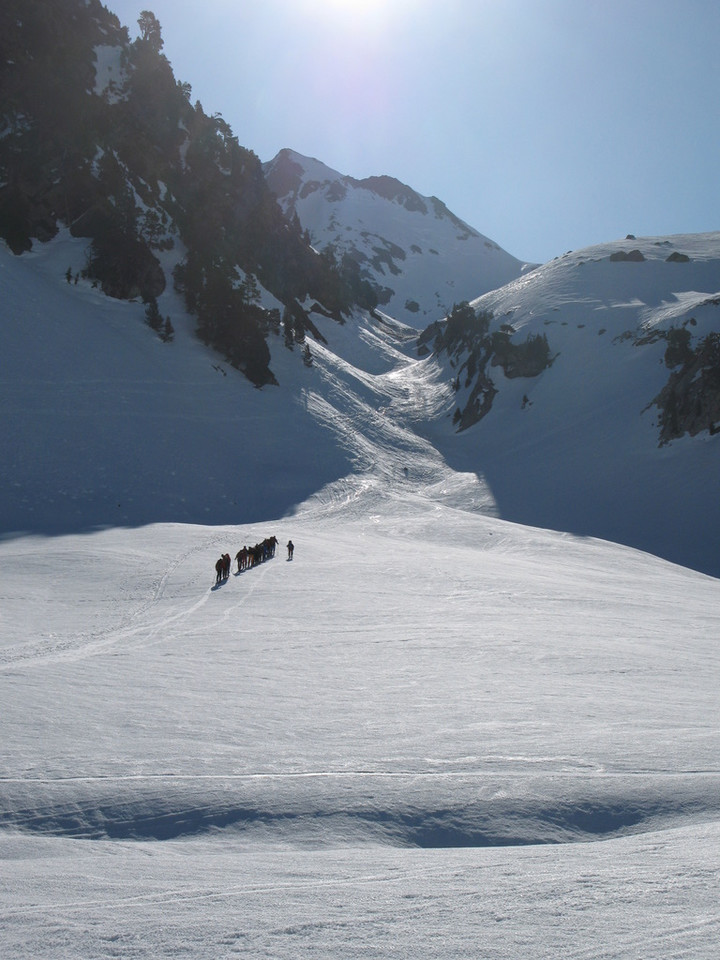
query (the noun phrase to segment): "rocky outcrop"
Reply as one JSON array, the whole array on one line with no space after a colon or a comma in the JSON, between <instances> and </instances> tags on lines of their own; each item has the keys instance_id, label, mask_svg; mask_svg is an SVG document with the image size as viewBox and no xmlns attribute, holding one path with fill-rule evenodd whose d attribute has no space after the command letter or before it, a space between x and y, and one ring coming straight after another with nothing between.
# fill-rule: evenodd
<instances>
[{"instance_id":1,"label":"rocky outcrop","mask_svg":"<svg viewBox=\"0 0 720 960\"><path fill-rule=\"evenodd\" d=\"M631 251L619 251L612 253L609 257L610 262L645 262L645 257L639 249L635 249Z\"/></svg>"},{"instance_id":2,"label":"rocky outcrop","mask_svg":"<svg viewBox=\"0 0 720 960\"><path fill-rule=\"evenodd\" d=\"M660 411L659 421L661 446L686 434L694 436L704 431L714 434L720 430L720 333L711 333L703 338L692 348L690 344L690 335L688 330L671 330L668 335L668 344L665 355L665 364L673 370L667 383L653 401Z\"/></svg>"},{"instance_id":3,"label":"rocky outcrop","mask_svg":"<svg viewBox=\"0 0 720 960\"><path fill-rule=\"evenodd\" d=\"M490 412L498 389L490 373L490 368L501 368L506 378L534 378L550 366L553 360L546 335L531 335L519 343L512 340L516 332L509 324L501 324L498 329L492 329L493 315L482 311L476 315L470 304L462 303L455 306L446 321L433 324L425 330L418 340L419 355L427 355L431 350L439 355L445 353L452 368L457 371L452 385L458 394L469 390L463 402L459 401L452 419L460 431L480 421Z\"/></svg>"}]
</instances>

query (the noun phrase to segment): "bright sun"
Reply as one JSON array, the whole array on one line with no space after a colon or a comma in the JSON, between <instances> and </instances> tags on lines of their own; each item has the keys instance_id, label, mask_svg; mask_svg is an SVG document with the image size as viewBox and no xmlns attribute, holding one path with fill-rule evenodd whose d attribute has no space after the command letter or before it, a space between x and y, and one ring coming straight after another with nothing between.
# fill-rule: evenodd
<instances>
[{"instance_id":1,"label":"bright sun","mask_svg":"<svg viewBox=\"0 0 720 960\"><path fill-rule=\"evenodd\" d=\"M304 0L308 13L314 16L331 18L337 23L345 26L352 25L378 26L388 22L404 12L409 12L413 6L413 0Z\"/></svg>"}]
</instances>

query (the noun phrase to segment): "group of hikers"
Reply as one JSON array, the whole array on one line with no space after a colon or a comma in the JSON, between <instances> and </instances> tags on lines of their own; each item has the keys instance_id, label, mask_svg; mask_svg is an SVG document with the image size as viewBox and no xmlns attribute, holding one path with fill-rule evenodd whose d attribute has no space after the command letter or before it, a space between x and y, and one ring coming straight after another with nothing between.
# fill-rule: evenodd
<instances>
[{"instance_id":1,"label":"group of hikers","mask_svg":"<svg viewBox=\"0 0 720 960\"><path fill-rule=\"evenodd\" d=\"M276 537L272 536L251 547L243 546L235 556L238 574L246 570L250 569L275 556L275 552L278 542ZM232 561L230 555L226 552L217 561L215 565L216 577L216 586L230 577ZM293 540L289 540L287 546L288 560L293 560L294 547Z\"/></svg>"}]
</instances>

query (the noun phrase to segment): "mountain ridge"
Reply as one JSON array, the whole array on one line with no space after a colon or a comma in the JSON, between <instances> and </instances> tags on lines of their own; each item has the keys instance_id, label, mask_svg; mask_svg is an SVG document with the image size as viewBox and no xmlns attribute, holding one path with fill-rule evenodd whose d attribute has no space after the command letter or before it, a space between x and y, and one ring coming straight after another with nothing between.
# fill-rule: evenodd
<instances>
[{"instance_id":1,"label":"mountain ridge","mask_svg":"<svg viewBox=\"0 0 720 960\"><path fill-rule=\"evenodd\" d=\"M374 176L359 180L339 173L316 159L306 157L286 148L264 166L266 180L289 218L297 217L310 242L321 251L331 251L339 260L356 264L362 278L374 286L379 308L418 330L448 313L456 301L470 299L518 277L530 269L448 209L437 197L424 197L392 176Z\"/></svg>"}]
</instances>

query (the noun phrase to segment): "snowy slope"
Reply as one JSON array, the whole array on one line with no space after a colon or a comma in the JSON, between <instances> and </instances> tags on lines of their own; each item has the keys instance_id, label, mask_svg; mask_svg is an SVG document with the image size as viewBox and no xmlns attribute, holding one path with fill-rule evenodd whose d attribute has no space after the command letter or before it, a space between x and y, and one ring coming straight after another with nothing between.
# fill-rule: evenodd
<instances>
[{"instance_id":1,"label":"snowy slope","mask_svg":"<svg viewBox=\"0 0 720 960\"><path fill-rule=\"evenodd\" d=\"M509 323L516 332L512 339L520 343L530 335L546 335L554 362L539 377L507 379L499 366L487 368L498 392L488 416L458 435L447 418L426 433L458 469L475 471L485 476L500 515L511 520L624 542L720 576L720 496L720 435L705 431L660 445L659 409L653 402L672 375L664 360L669 329L688 331L692 348L711 333L720 332L720 234L622 240L568 254L473 302L475 309L492 313L494 327ZM446 380L456 377L462 358L442 356ZM463 406L473 381L466 385L463 373L454 405ZM638 249L645 260L621 262L609 258ZM675 254L686 255L687 263L667 259Z\"/></svg>"},{"instance_id":2,"label":"snowy slope","mask_svg":"<svg viewBox=\"0 0 720 960\"><path fill-rule=\"evenodd\" d=\"M288 215L297 214L313 245L321 250L332 244L339 259L345 252L358 261L366 276L382 291L380 305L384 312L419 330L448 313L454 303L470 299L520 276L523 264L455 216L436 198L424 197L392 177L372 177L361 181L342 175L316 160L285 149L264 167L267 180Z\"/></svg>"},{"instance_id":3,"label":"snowy slope","mask_svg":"<svg viewBox=\"0 0 720 960\"><path fill-rule=\"evenodd\" d=\"M356 316L341 325L317 313L311 317L328 344L308 338L314 365L304 366L298 345L289 352L280 335L269 337L272 365L280 384L259 390L196 340L193 324L170 289L159 300L161 315L170 315L177 334L171 343L162 343L145 324L143 304L109 300L82 280L76 285L65 282L66 267L82 268L85 244L64 236L19 258L0 247L0 276L7 318L0 330L0 355L3 359L0 399L5 415L0 424L1 533L57 533L169 521L199 523L249 522L285 515L333 482L355 495L383 496L384 484L410 464L414 481L428 486L430 495L452 501L457 489L473 488L478 506L493 507L475 475L456 475L432 446L386 410L398 398L416 395L414 416L424 417L446 403L447 388L433 367L415 377L415 332L393 321Z\"/></svg>"},{"instance_id":4,"label":"snowy slope","mask_svg":"<svg viewBox=\"0 0 720 960\"><path fill-rule=\"evenodd\" d=\"M312 373L285 349L277 349L275 368L284 382L300 376L292 388L258 390L214 353L202 347L192 332L193 324L170 289L160 300L161 313L171 316L176 332L174 343L163 343L145 326L143 304L111 300L84 282L67 285L64 274L69 264L75 272L83 267L86 242L64 237L17 259L0 246L0 279L5 317L0 334L0 395L5 416L0 431L2 496L0 500L0 531L72 532L100 525L131 525L168 520L186 522L227 522L282 513L349 468L342 451L321 440L324 433L306 414L302 390L312 383ZM322 462L317 459L317 445L324 447Z\"/></svg>"},{"instance_id":5,"label":"snowy slope","mask_svg":"<svg viewBox=\"0 0 720 960\"><path fill-rule=\"evenodd\" d=\"M716 892L720 837L718 791L719 582L617 546L532 530L433 503L398 480L371 514L361 501L310 503L300 516L270 523L224 527L166 525L0 543L4 627L0 652L2 763L0 770L0 916L4 957L196 957L466 957L493 953L505 957L714 958L720 929ZM214 558L272 533L297 545L292 563L279 556L214 588Z\"/></svg>"}]
</instances>

